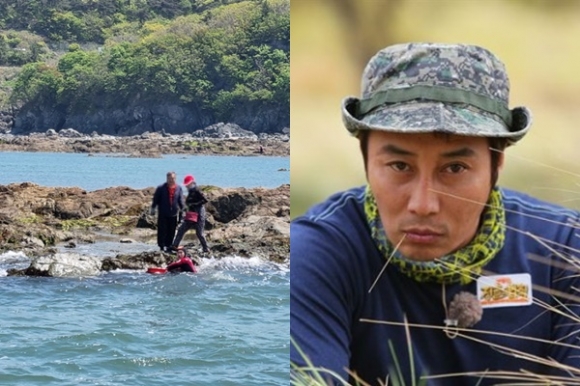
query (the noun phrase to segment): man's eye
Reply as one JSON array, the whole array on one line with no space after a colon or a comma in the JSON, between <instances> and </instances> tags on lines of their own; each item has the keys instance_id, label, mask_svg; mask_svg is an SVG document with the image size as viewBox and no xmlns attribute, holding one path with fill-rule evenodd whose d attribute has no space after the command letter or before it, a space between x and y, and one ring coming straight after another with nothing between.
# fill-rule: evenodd
<instances>
[{"instance_id":1,"label":"man's eye","mask_svg":"<svg viewBox=\"0 0 580 386\"><path fill-rule=\"evenodd\" d=\"M387 165L396 171L408 171L409 169L409 165L403 162L393 162Z\"/></svg>"},{"instance_id":2,"label":"man's eye","mask_svg":"<svg viewBox=\"0 0 580 386\"><path fill-rule=\"evenodd\" d=\"M445 169L446 172L454 174L460 173L466 170L467 169L466 166L465 166L461 164L450 164L452 165L448 165Z\"/></svg>"}]
</instances>

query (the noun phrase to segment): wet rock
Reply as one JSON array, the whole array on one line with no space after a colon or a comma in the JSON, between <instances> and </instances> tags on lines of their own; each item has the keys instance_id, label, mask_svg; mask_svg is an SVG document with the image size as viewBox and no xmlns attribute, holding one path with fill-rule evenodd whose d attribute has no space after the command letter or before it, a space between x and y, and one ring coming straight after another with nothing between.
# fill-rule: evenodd
<instances>
[{"instance_id":1,"label":"wet rock","mask_svg":"<svg viewBox=\"0 0 580 386\"><path fill-rule=\"evenodd\" d=\"M113 258L105 258L102 262L102 270L107 271L111 271L117 269L145 269L149 267L164 266L170 262L173 258L173 256L167 253L159 251L154 252L148 252L130 255L126 254L120 254Z\"/></svg>"},{"instance_id":2,"label":"wet rock","mask_svg":"<svg viewBox=\"0 0 580 386\"><path fill-rule=\"evenodd\" d=\"M101 261L96 258L77 254L57 253L57 254L46 256L41 256L33 259L30 266L23 272L28 276L39 276L62 277L93 276L97 274L101 271Z\"/></svg>"},{"instance_id":3,"label":"wet rock","mask_svg":"<svg viewBox=\"0 0 580 386\"><path fill-rule=\"evenodd\" d=\"M50 129L43 133L34 133L27 135L15 135L0 132L0 151L19 151L70 152L85 153L89 156L98 153L117 154L124 157L148 157L157 158L165 154L199 154L253 156L259 155L274 156L290 156L290 150L289 136L283 134L261 134L257 136L253 133L248 134L242 129L231 129L231 125L225 125L228 129L221 128L217 129L209 128L208 131L202 130L193 134L186 133L177 135L148 132L132 136L115 136L92 133L91 135L78 133L73 129L64 129L59 132Z\"/></svg>"}]
</instances>

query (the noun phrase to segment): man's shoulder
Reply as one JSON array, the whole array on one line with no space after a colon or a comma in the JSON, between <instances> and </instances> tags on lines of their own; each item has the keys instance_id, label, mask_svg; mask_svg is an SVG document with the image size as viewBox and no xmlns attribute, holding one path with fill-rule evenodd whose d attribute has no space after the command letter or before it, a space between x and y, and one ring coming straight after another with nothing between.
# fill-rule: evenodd
<instances>
[{"instance_id":1,"label":"man's shoulder","mask_svg":"<svg viewBox=\"0 0 580 386\"><path fill-rule=\"evenodd\" d=\"M509 229L524 231L545 238L553 240L561 240L562 243L569 238L580 218L580 213L576 210L542 200L524 193L506 189L502 189L503 201L505 209L506 219Z\"/></svg>"},{"instance_id":2,"label":"man's shoulder","mask_svg":"<svg viewBox=\"0 0 580 386\"><path fill-rule=\"evenodd\" d=\"M291 259L295 267L317 266L333 272L344 270L344 267L368 256L365 248L371 244L370 237L364 214L365 187L358 187L333 194L321 202L310 208L304 215L294 218L291 223L290 235L291 239ZM318 256L314 259L310 257Z\"/></svg>"},{"instance_id":3,"label":"man's shoulder","mask_svg":"<svg viewBox=\"0 0 580 386\"><path fill-rule=\"evenodd\" d=\"M538 198L525 193L505 188L501 188L504 205L508 212L519 213L526 215L537 215L543 218L558 217L576 217L580 214L577 210L544 200Z\"/></svg>"}]
</instances>

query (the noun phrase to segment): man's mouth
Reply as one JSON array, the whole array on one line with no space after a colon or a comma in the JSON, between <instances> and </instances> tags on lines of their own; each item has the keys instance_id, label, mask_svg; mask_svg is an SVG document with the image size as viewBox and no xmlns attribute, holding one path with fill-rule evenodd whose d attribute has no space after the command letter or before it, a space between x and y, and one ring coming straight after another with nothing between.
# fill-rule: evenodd
<instances>
[{"instance_id":1,"label":"man's mouth","mask_svg":"<svg viewBox=\"0 0 580 386\"><path fill-rule=\"evenodd\" d=\"M428 244L436 242L443 234L440 232L430 228L422 228L416 227L418 228L408 228L403 230L403 233L405 233L405 241L407 242L424 244Z\"/></svg>"}]
</instances>

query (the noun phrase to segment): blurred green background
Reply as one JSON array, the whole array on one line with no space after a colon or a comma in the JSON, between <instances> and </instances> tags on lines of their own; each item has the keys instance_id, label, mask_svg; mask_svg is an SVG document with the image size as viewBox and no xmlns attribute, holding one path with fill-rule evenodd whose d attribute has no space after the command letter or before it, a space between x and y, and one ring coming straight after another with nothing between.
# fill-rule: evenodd
<instances>
[{"instance_id":1,"label":"blurred green background","mask_svg":"<svg viewBox=\"0 0 580 386\"><path fill-rule=\"evenodd\" d=\"M500 179L501 184L556 203L580 209L580 72L580 1L569 0L291 0L291 217L299 216L312 204L322 200L332 193L365 182L363 166L356 139L349 136L341 121L340 106L342 98L349 95L359 96L360 77L365 64L376 51L390 44L413 41L460 42L480 45L494 52L506 65L511 82L510 108L523 105L531 109L534 120L531 130L523 140L506 152L506 165Z\"/></svg>"}]
</instances>

